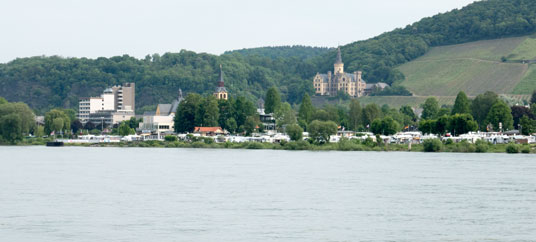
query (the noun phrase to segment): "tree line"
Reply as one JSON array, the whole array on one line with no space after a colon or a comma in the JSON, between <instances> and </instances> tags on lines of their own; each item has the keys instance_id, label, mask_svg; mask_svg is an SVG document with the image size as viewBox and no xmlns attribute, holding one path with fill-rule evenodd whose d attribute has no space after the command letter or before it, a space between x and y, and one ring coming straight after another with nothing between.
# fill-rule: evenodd
<instances>
[{"instance_id":1,"label":"tree line","mask_svg":"<svg viewBox=\"0 0 536 242\"><path fill-rule=\"evenodd\" d=\"M422 119L419 124L419 129L424 133L444 134L449 132L455 135L462 134L472 131L505 131L517 128L525 135L536 132L536 90L532 95L530 102L532 103L531 107L519 106L514 106L510 107L507 103L499 98L497 94L489 92L479 95L473 100L469 99L463 91L459 93L452 108L444 107L440 108L436 99L432 97L427 99L423 105L423 110Z\"/></svg>"}]
</instances>

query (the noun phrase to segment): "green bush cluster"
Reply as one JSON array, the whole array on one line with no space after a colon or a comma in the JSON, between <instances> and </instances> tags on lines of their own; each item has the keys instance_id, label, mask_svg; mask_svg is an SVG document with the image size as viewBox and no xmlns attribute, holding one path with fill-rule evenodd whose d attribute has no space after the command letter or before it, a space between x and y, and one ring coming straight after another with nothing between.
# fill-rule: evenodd
<instances>
[{"instance_id":1,"label":"green bush cluster","mask_svg":"<svg viewBox=\"0 0 536 242\"><path fill-rule=\"evenodd\" d=\"M423 145L425 153L426 152L439 152L442 148L443 144L442 143L439 139L428 139L423 141Z\"/></svg>"},{"instance_id":2,"label":"green bush cluster","mask_svg":"<svg viewBox=\"0 0 536 242\"><path fill-rule=\"evenodd\" d=\"M515 144L508 144L506 147L506 153L508 153L513 154L518 153L520 152L520 148L519 145Z\"/></svg>"}]
</instances>

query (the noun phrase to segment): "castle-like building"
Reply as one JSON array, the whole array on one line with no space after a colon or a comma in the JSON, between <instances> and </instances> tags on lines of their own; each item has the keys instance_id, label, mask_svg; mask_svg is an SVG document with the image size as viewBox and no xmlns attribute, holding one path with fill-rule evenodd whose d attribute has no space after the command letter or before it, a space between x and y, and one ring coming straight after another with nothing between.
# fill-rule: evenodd
<instances>
[{"instance_id":1,"label":"castle-like building","mask_svg":"<svg viewBox=\"0 0 536 242\"><path fill-rule=\"evenodd\" d=\"M365 95L365 90L367 86L366 82L362 80L362 72L360 71L355 72L352 74L344 72L344 64L341 55L340 48L338 48L337 56L334 65L334 71L333 75L330 70L327 74L323 74L317 73L313 81L316 94L324 96L336 96L339 91L342 91L353 97L360 97Z\"/></svg>"}]
</instances>

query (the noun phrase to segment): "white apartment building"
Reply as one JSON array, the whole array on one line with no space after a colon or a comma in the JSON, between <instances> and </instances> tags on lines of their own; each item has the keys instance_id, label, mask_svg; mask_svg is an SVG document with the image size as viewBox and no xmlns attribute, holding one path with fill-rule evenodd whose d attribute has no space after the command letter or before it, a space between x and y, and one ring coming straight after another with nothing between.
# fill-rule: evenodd
<instances>
[{"instance_id":1,"label":"white apartment building","mask_svg":"<svg viewBox=\"0 0 536 242\"><path fill-rule=\"evenodd\" d=\"M114 124L123 120L124 119L128 119L134 115L135 101L135 83L126 83L121 86L115 86L105 89L99 97L85 97L79 99L79 110L78 119L84 124L89 121L94 122L98 120L100 124L104 119L109 120L109 122L104 122L108 125Z\"/></svg>"}]
</instances>

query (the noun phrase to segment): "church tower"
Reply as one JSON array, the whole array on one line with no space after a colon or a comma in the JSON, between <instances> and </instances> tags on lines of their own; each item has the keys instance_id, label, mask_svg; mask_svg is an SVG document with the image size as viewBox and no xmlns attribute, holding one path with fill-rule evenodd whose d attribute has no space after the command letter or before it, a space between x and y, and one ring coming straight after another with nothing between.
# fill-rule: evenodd
<instances>
[{"instance_id":1,"label":"church tower","mask_svg":"<svg viewBox=\"0 0 536 242\"><path fill-rule=\"evenodd\" d=\"M336 75L340 73L344 73L344 63L343 65L341 54L340 47L338 47L336 60L334 64L334 74Z\"/></svg>"},{"instance_id":2,"label":"church tower","mask_svg":"<svg viewBox=\"0 0 536 242\"><path fill-rule=\"evenodd\" d=\"M227 100L228 98L228 94L226 89L224 86L224 80L223 75L222 66L220 63L220 72L218 86L213 94L216 98L217 99L222 99Z\"/></svg>"}]
</instances>

